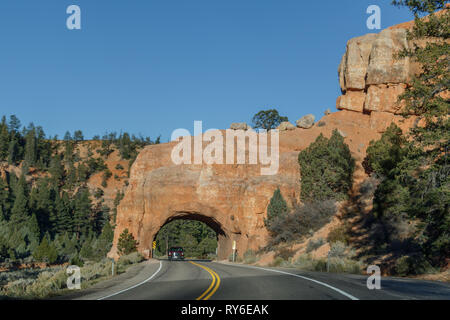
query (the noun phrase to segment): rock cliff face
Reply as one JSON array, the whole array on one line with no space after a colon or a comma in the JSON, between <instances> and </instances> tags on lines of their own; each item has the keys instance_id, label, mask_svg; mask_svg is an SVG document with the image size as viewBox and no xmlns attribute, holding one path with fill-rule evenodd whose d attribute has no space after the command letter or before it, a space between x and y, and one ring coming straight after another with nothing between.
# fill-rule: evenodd
<instances>
[{"instance_id":1,"label":"rock cliff face","mask_svg":"<svg viewBox=\"0 0 450 320\"><path fill-rule=\"evenodd\" d=\"M413 43L407 40L407 28L411 24L407 24L402 27L398 26L384 30L377 34L369 34L349 40L347 44L347 49L343 57L338 70L341 90L343 94L337 100L337 109L368 113L377 112L385 112L399 114L402 110L402 105L397 102L398 96L403 93L411 81L412 76L420 70L416 63L411 62L409 58L401 59L396 59L395 55L402 50L412 48Z\"/></svg>"},{"instance_id":2,"label":"rock cliff face","mask_svg":"<svg viewBox=\"0 0 450 320\"><path fill-rule=\"evenodd\" d=\"M406 38L406 30L402 28L390 28L378 34L370 34L350 40L339 68L339 79L343 94L337 101L339 112L327 114L312 128L294 128L280 132L280 154L278 174L262 177L259 165L209 165L205 164L189 165L175 165L170 158L176 142L146 147L139 155L132 167L129 184L124 197L118 208L117 223L111 257L117 257L117 244L119 236L126 227L139 242L138 250L148 256L151 251L151 243L162 226L175 219L195 219L208 223L219 235L219 259L225 259L230 255L232 243L236 241L239 256L249 249L258 249L266 244L268 234L264 226L267 207L275 189L280 186L282 194L291 206L300 201L299 197L301 185L297 153L310 145L321 133L330 138L333 129L339 129L357 162L355 177L356 183L366 177L361 164L370 141L379 138L381 133L394 121L404 128L413 125L413 118L400 123L403 118L398 114L401 107L396 104L398 95L404 91L412 75L418 69L409 61L396 61L392 58L396 50L410 46Z\"/></svg>"}]
</instances>

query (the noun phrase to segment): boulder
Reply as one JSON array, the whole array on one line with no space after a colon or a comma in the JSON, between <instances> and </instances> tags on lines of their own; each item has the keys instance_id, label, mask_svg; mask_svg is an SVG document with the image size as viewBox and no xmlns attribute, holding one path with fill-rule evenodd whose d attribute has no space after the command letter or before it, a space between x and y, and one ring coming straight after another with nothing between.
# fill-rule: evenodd
<instances>
[{"instance_id":1,"label":"boulder","mask_svg":"<svg viewBox=\"0 0 450 320\"><path fill-rule=\"evenodd\" d=\"M249 129L250 127L246 124L248 123L242 122L240 123L233 123L230 125L230 129L233 130L244 130L244 131Z\"/></svg>"},{"instance_id":2,"label":"boulder","mask_svg":"<svg viewBox=\"0 0 450 320\"><path fill-rule=\"evenodd\" d=\"M307 129L311 128L314 124L315 118L315 116L311 114L309 114L305 116L296 121L296 124L298 128L302 128Z\"/></svg>"},{"instance_id":3,"label":"boulder","mask_svg":"<svg viewBox=\"0 0 450 320\"><path fill-rule=\"evenodd\" d=\"M296 128L293 124L287 121L283 122L279 125L277 129L280 131L284 131L293 130Z\"/></svg>"}]
</instances>

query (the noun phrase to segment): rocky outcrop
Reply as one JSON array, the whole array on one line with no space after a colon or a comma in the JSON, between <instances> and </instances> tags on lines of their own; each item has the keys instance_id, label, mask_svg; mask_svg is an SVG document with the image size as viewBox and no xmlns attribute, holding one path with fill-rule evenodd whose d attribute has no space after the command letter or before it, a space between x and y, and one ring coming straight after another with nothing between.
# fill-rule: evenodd
<instances>
[{"instance_id":1,"label":"rocky outcrop","mask_svg":"<svg viewBox=\"0 0 450 320\"><path fill-rule=\"evenodd\" d=\"M314 115L310 114L309 114L305 116L296 121L296 124L298 128L308 129L310 128L314 125L315 117Z\"/></svg>"},{"instance_id":2,"label":"rocky outcrop","mask_svg":"<svg viewBox=\"0 0 450 320\"><path fill-rule=\"evenodd\" d=\"M240 123L233 123L230 125L230 129L233 130L244 130L244 131L249 129L250 127L246 124L248 123L242 122Z\"/></svg>"},{"instance_id":3,"label":"rocky outcrop","mask_svg":"<svg viewBox=\"0 0 450 320\"><path fill-rule=\"evenodd\" d=\"M367 113L376 112L386 112L396 114L401 113L403 105L398 102L398 96L402 94L410 83L413 75L419 71L417 64L411 62L409 58L397 59L396 54L404 49L412 48L413 44L407 40L407 28L389 28L377 34L370 34L348 40L346 51L341 61L338 71L341 90L343 94L337 100L337 108L341 110L348 110Z\"/></svg>"},{"instance_id":4,"label":"rocky outcrop","mask_svg":"<svg viewBox=\"0 0 450 320\"><path fill-rule=\"evenodd\" d=\"M293 124L287 121L282 122L280 125L279 125L277 129L280 131L284 131L293 130L296 128Z\"/></svg>"}]
</instances>

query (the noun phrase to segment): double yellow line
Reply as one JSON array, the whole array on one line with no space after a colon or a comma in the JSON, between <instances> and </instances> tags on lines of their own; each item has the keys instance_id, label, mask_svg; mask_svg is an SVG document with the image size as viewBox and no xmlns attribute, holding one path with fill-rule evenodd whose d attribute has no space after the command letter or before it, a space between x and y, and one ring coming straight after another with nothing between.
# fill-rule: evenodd
<instances>
[{"instance_id":1,"label":"double yellow line","mask_svg":"<svg viewBox=\"0 0 450 320\"><path fill-rule=\"evenodd\" d=\"M211 275L212 279L212 281L210 285L207 290L200 295L196 300L207 300L216 292L220 285L220 278L215 271L205 266L198 264L194 262L190 261L190 263L199 267L205 270Z\"/></svg>"}]
</instances>

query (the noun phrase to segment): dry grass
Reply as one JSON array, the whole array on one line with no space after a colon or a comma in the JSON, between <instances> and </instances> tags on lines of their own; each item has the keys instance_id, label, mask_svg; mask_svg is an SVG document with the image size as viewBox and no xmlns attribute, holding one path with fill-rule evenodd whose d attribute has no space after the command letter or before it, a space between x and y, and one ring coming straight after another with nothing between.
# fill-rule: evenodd
<instances>
[{"instance_id":1,"label":"dry grass","mask_svg":"<svg viewBox=\"0 0 450 320\"><path fill-rule=\"evenodd\" d=\"M2 272L0 275L0 299L10 298L21 299L42 299L61 294L69 290L67 287L67 280L69 276L66 272L66 267L59 266L57 267L35 270L28 269L10 272ZM94 284L107 279L111 278L112 264L111 260L105 258L99 262L93 263L87 263L80 268L81 278L81 288L85 289ZM121 257L117 263L116 274L123 273L131 266L144 260L141 255L137 253L133 253L129 255Z\"/></svg>"}]
</instances>

